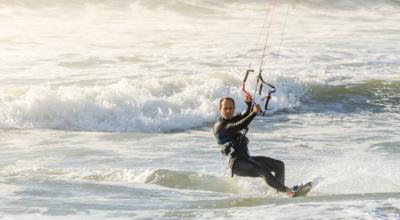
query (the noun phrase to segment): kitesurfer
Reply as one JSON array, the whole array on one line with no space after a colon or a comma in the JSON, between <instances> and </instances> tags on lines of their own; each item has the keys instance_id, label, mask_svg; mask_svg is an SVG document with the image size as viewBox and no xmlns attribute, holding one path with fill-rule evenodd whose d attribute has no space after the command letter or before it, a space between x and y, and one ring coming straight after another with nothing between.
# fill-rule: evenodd
<instances>
[{"instance_id":1,"label":"kitesurfer","mask_svg":"<svg viewBox=\"0 0 400 220\"><path fill-rule=\"evenodd\" d=\"M246 136L247 128L251 122L261 110L260 106L257 104L252 104L252 97L243 89L242 91L244 100L248 107L246 111L236 114L235 113L235 102L233 98L229 97L224 97L220 99L219 104L220 117L214 126L214 130L213 132L216 137L222 153L227 159L233 175L248 177L260 177L264 178L267 184L280 192L284 193L288 196L293 196L294 190L285 186L285 166L283 162L269 157L261 156L250 156L248 149L248 144L249 140Z\"/></svg>"}]
</instances>

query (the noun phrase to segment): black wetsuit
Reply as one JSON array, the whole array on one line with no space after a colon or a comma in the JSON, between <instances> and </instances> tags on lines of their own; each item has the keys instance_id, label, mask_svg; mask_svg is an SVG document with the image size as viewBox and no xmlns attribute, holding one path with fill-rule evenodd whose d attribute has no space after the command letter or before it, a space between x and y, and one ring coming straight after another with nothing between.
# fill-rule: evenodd
<instances>
[{"instance_id":1,"label":"black wetsuit","mask_svg":"<svg viewBox=\"0 0 400 220\"><path fill-rule=\"evenodd\" d=\"M248 107L246 111L235 115L235 116L228 120L221 117L219 119L214 126L214 134L218 141L222 154L226 156L229 162L230 167L232 171L232 175L251 177L263 177L268 185L276 189L281 192L285 192L288 188L284 185L285 177L285 169L284 164L282 161L267 157L261 156L250 156L247 147L249 141L246 136L247 128L248 126L256 115L257 114L251 111L251 103L247 103ZM273 171L275 175L272 174Z\"/></svg>"}]
</instances>

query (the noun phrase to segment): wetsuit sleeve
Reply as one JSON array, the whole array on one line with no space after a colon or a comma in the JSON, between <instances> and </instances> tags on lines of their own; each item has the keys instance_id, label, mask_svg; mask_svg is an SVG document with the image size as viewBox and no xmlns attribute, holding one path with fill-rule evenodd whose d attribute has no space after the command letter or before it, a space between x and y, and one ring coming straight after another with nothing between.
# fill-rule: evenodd
<instances>
[{"instance_id":1,"label":"wetsuit sleeve","mask_svg":"<svg viewBox=\"0 0 400 220\"><path fill-rule=\"evenodd\" d=\"M251 122L257 114L253 112L251 112L245 117L239 121L235 123L228 123L225 128L225 129L229 134L233 134L247 127Z\"/></svg>"},{"instance_id":2,"label":"wetsuit sleeve","mask_svg":"<svg viewBox=\"0 0 400 220\"><path fill-rule=\"evenodd\" d=\"M252 103L250 102L246 102L247 106L247 109L244 111L236 115L231 119L234 121L238 121L248 116L251 112Z\"/></svg>"}]
</instances>

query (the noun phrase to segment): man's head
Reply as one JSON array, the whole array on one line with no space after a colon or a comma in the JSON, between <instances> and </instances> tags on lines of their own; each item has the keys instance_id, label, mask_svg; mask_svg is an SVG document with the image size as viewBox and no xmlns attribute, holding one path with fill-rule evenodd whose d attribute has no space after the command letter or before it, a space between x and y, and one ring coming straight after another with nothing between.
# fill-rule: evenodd
<instances>
[{"instance_id":1,"label":"man's head","mask_svg":"<svg viewBox=\"0 0 400 220\"><path fill-rule=\"evenodd\" d=\"M220 99L219 104L219 108L221 117L225 119L230 119L234 116L235 112L235 103L233 98L229 97L224 97Z\"/></svg>"}]
</instances>

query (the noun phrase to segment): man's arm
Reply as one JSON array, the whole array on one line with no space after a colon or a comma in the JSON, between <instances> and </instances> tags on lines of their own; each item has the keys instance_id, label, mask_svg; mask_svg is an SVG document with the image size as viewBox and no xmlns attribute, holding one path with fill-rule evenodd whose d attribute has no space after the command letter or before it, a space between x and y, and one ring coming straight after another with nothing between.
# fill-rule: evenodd
<instances>
[{"instance_id":1,"label":"man's arm","mask_svg":"<svg viewBox=\"0 0 400 220\"><path fill-rule=\"evenodd\" d=\"M235 115L232 119L234 121L238 121L244 118L250 114L251 112L252 102L246 102L247 106L247 109Z\"/></svg>"},{"instance_id":2,"label":"man's arm","mask_svg":"<svg viewBox=\"0 0 400 220\"><path fill-rule=\"evenodd\" d=\"M225 130L230 134L234 134L234 133L243 129L247 127L258 113L261 111L261 107L257 104L255 104L251 110L251 113L250 113L245 117L239 121L230 123L226 125Z\"/></svg>"},{"instance_id":3,"label":"man's arm","mask_svg":"<svg viewBox=\"0 0 400 220\"><path fill-rule=\"evenodd\" d=\"M250 112L252 113L248 113L247 116L238 121L234 123L228 123L225 128L225 130L228 132L226 133L232 134L237 132L247 127L251 122L257 114L254 112Z\"/></svg>"}]
</instances>

